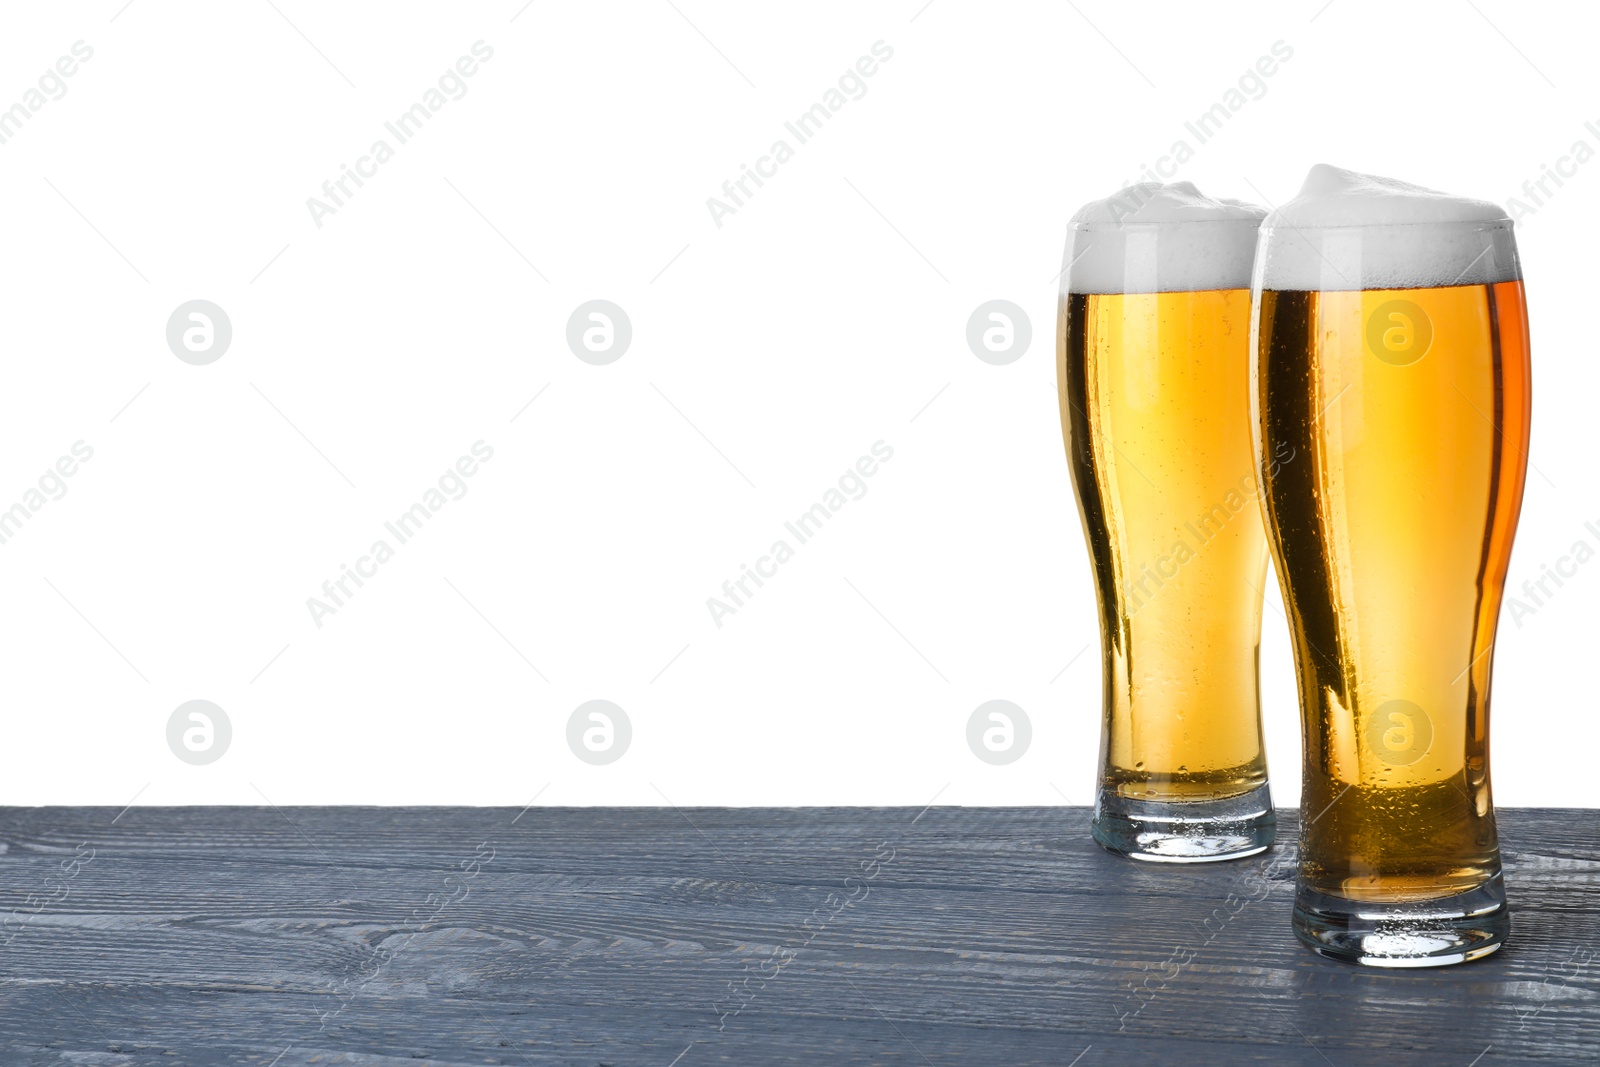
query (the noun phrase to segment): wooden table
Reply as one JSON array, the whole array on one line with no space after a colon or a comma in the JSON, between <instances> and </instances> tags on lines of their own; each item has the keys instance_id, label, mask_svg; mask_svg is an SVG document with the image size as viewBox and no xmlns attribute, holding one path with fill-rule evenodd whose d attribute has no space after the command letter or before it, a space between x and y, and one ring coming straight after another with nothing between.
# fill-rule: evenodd
<instances>
[{"instance_id":1,"label":"wooden table","mask_svg":"<svg viewBox=\"0 0 1600 1067\"><path fill-rule=\"evenodd\" d=\"M693 809L273 808L0 808L0 1065L530 1065L696 1067L712 1064L1245 1065L1490 1067L1600 1062L1600 830L1592 811L1502 810L1500 822L1514 919L1511 942L1495 956L1465 966L1421 971L1370 970L1319 959L1291 935L1292 848L1208 867L1154 867L1117 859L1090 843L1085 809ZM1294 841L1295 814L1281 813L1280 841Z\"/></svg>"}]
</instances>

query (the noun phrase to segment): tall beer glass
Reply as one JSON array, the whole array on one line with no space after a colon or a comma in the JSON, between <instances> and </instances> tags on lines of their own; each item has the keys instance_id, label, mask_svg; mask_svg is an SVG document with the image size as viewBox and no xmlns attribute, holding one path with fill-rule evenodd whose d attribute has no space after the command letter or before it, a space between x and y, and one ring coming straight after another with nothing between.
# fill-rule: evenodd
<instances>
[{"instance_id":1,"label":"tall beer glass","mask_svg":"<svg viewBox=\"0 0 1600 1067\"><path fill-rule=\"evenodd\" d=\"M1070 225L1058 320L1058 382L1065 441L1098 595L1104 685L1101 773L1091 832L1102 847L1136 860L1198 862L1252 855L1271 845L1275 827L1260 726L1257 663L1266 555L1249 431L1248 331L1250 266L1262 209L1204 197L1188 182L1170 186L1141 185L1081 210Z\"/></svg>"},{"instance_id":2,"label":"tall beer glass","mask_svg":"<svg viewBox=\"0 0 1600 1067\"><path fill-rule=\"evenodd\" d=\"M1262 227L1253 288L1253 418L1269 536L1292 630L1302 707L1304 766L1295 932L1325 956L1380 966L1430 966L1471 960L1497 949L1509 932L1489 775L1489 701L1493 643L1524 482L1529 434L1529 342L1523 287L1511 224L1497 206L1318 166L1299 197L1271 214ZM1285 446L1303 459L1273 467L1270 460Z\"/></svg>"}]
</instances>

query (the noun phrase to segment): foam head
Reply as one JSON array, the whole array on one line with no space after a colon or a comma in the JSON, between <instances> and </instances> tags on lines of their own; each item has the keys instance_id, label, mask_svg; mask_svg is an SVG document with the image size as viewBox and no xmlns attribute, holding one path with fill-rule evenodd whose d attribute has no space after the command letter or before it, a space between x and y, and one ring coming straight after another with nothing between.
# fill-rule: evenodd
<instances>
[{"instance_id":1,"label":"foam head","mask_svg":"<svg viewBox=\"0 0 1600 1067\"><path fill-rule=\"evenodd\" d=\"M1248 288L1257 229L1266 210L1243 201L1206 197L1190 182L1168 184L1145 183L1129 186L1109 198L1084 205L1070 220L1061 292L1087 294L1149 293Z\"/></svg>"},{"instance_id":2,"label":"foam head","mask_svg":"<svg viewBox=\"0 0 1600 1067\"><path fill-rule=\"evenodd\" d=\"M1255 280L1257 288L1288 290L1394 289L1488 284L1521 278L1511 223L1504 210L1490 202L1454 196L1404 182L1319 164L1312 167L1298 195L1271 211L1262 222Z\"/></svg>"}]
</instances>

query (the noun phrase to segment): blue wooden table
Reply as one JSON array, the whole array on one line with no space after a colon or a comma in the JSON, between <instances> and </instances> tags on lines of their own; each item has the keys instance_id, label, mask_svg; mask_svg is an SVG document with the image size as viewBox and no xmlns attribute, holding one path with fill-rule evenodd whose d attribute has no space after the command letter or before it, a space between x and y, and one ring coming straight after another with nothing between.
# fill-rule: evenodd
<instances>
[{"instance_id":1,"label":"blue wooden table","mask_svg":"<svg viewBox=\"0 0 1600 1067\"><path fill-rule=\"evenodd\" d=\"M1280 847L1252 859L1195 867L1153 867L1114 858L1089 842L1085 809L696 809L270 808L0 808L0 1065L158 1065L522 1065L696 1067L712 1064L1284 1065L1489 1067L1600 1063L1600 829L1593 811L1507 810L1500 814L1514 929L1508 947L1482 962L1430 971L1371 971L1316 958L1291 936L1293 812L1281 812Z\"/></svg>"}]
</instances>

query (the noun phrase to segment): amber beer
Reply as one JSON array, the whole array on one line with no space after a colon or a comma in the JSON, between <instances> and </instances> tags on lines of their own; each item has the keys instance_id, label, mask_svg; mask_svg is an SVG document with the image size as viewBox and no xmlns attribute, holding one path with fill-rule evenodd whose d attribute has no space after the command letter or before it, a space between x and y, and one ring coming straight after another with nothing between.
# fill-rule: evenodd
<instances>
[{"instance_id":1,"label":"amber beer","mask_svg":"<svg viewBox=\"0 0 1600 1067\"><path fill-rule=\"evenodd\" d=\"M1060 403L1067 450L1098 594L1104 687L1101 775L1092 830L1097 841L1114 852L1144 860L1192 862L1251 855L1270 845L1275 825L1261 733L1257 668L1266 554L1249 427L1248 268L1260 211L1242 217L1075 225L1057 324Z\"/></svg>"},{"instance_id":2,"label":"amber beer","mask_svg":"<svg viewBox=\"0 0 1600 1067\"><path fill-rule=\"evenodd\" d=\"M1528 319L1510 223L1484 220L1314 228L1267 221L1259 253L1254 378L1255 421L1269 535L1295 644L1305 745L1296 932L1322 955L1383 966L1423 966L1466 961L1497 949L1508 931L1489 775L1489 700L1493 642L1525 478L1530 417ZM1269 469L1280 447L1304 458Z\"/></svg>"}]
</instances>

